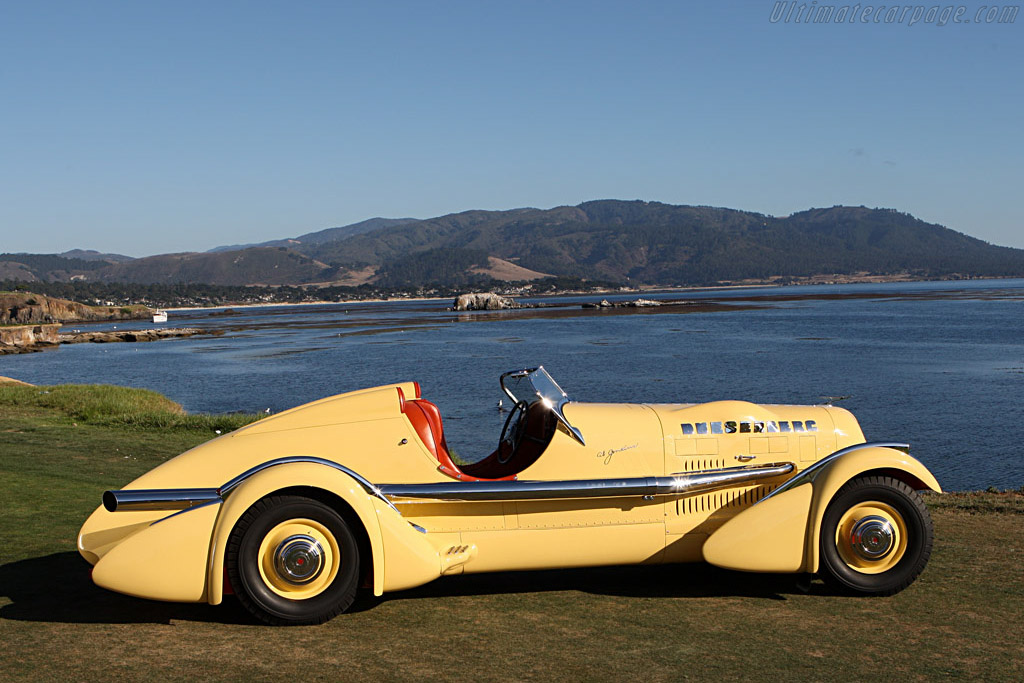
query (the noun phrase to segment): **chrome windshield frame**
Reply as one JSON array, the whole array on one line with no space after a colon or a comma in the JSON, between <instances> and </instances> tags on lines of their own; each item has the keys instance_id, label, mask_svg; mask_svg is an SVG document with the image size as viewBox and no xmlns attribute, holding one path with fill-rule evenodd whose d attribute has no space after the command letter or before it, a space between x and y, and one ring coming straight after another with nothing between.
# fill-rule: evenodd
<instances>
[{"instance_id":1,"label":"chrome windshield frame","mask_svg":"<svg viewBox=\"0 0 1024 683\"><path fill-rule=\"evenodd\" d=\"M582 445L586 445L581 431L569 422L564 413L564 406L570 402L568 395L542 366L537 367L511 371L503 373L499 380L502 390L515 403L523 401L529 406L539 402L552 411L558 421L573 439ZM517 379L523 379L529 382L533 395L528 398L522 399L516 396L506 384L506 378Z\"/></svg>"}]
</instances>

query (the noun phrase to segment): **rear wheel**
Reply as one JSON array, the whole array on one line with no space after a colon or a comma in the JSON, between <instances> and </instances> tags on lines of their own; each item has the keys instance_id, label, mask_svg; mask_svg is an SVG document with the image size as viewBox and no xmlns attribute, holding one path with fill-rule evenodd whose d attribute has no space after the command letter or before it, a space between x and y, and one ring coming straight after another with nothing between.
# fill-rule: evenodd
<instances>
[{"instance_id":1,"label":"rear wheel","mask_svg":"<svg viewBox=\"0 0 1024 683\"><path fill-rule=\"evenodd\" d=\"M903 482L889 476L868 476L853 479L839 490L827 508L823 520L820 539L821 574L829 582L845 590L859 594L891 595L907 587L923 570L929 558L933 542L933 527L931 519L920 495Z\"/></svg>"},{"instance_id":2,"label":"rear wheel","mask_svg":"<svg viewBox=\"0 0 1024 683\"><path fill-rule=\"evenodd\" d=\"M355 597L359 575L359 553L356 538L348 524L338 512L320 501L298 496L271 496L258 501L239 520L231 534L227 548L226 565L233 589L244 606L261 620L273 624L318 624L349 608Z\"/></svg>"}]
</instances>

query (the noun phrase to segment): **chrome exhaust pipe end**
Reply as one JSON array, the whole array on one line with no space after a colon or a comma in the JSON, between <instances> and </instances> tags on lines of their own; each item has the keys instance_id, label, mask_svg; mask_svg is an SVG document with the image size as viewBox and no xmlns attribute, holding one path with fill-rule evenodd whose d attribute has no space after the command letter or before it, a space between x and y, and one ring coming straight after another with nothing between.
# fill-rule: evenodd
<instances>
[{"instance_id":1,"label":"chrome exhaust pipe end","mask_svg":"<svg viewBox=\"0 0 1024 683\"><path fill-rule=\"evenodd\" d=\"M171 511L184 510L199 505L222 500L219 489L158 489L112 490L105 491L102 497L103 507L110 512L127 511Z\"/></svg>"}]
</instances>

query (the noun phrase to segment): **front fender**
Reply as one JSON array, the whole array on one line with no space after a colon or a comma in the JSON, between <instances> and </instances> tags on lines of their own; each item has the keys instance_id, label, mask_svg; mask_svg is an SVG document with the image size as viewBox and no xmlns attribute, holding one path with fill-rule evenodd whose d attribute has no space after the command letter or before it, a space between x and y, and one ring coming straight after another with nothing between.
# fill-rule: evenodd
<instances>
[{"instance_id":1,"label":"front fender","mask_svg":"<svg viewBox=\"0 0 1024 683\"><path fill-rule=\"evenodd\" d=\"M937 479L918 461L897 448L865 444L836 452L801 472L774 492L727 522L711 535L703 546L704 559L717 566L731 569L762 572L817 572L819 564L819 534L826 508L840 488L853 478L871 473L884 473L905 481L914 488L942 491Z\"/></svg>"},{"instance_id":2,"label":"front fender","mask_svg":"<svg viewBox=\"0 0 1024 683\"><path fill-rule=\"evenodd\" d=\"M208 571L208 603L219 605L223 598L225 556L228 539L238 520L256 501L281 490L299 487L319 489L331 493L345 501L356 514L366 533L371 550L374 595L382 595L384 585L384 551L380 524L374 500L357 480L337 469L310 462L297 462L270 467L253 475L234 487L223 503L212 534Z\"/></svg>"},{"instance_id":3,"label":"front fender","mask_svg":"<svg viewBox=\"0 0 1024 683\"><path fill-rule=\"evenodd\" d=\"M847 453L824 466L813 478L814 493L810 513L811 526L807 535L806 550L807 561L802 570L815 574L819 567L819 535L826 508L840 488L853 478L871 473L886 474L902 480L916 490L942 491L940 484L925 466L907 453L892 448L878 447L868 447Z\"/></svg>"}]
</instances>

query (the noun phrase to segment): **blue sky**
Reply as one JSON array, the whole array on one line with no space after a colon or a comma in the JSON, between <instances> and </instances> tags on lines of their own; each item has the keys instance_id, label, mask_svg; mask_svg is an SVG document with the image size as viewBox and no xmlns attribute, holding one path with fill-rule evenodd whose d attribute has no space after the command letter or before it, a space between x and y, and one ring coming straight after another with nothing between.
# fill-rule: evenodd
<instances>
[{"instance_id":1,"label":"blue sky","mask_svg":"<svg viewBox=\"0 0 1024 683\"><path fill-rule=\"evenodd\" d=\"M476 208L550 207L606 197L733 207L777 215L836 203L895 208L997 244L1024 248L1024 161L1024 13L1012 23L978 23L896 22L811 24L770 20L777 0L675 2L185 2L7 2L0 3L0 251L56 252L84 247L138 256L291 236L374 217L427 217ZM962 18L973 18L984 3L966 2Z\"/></svg>"}]
</instances>

